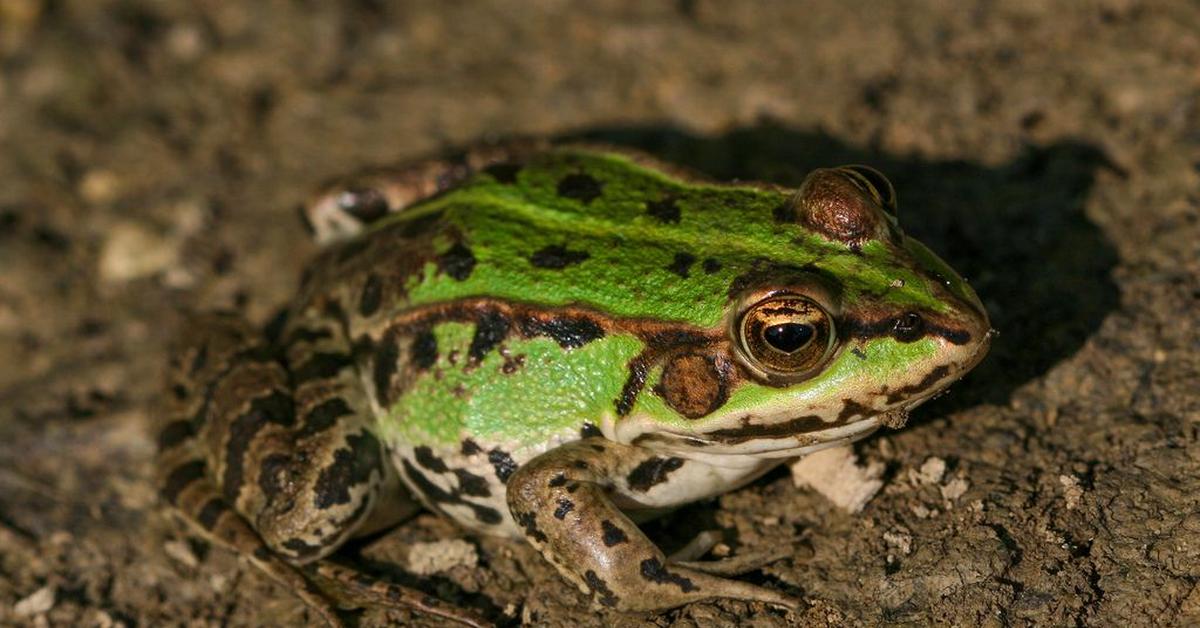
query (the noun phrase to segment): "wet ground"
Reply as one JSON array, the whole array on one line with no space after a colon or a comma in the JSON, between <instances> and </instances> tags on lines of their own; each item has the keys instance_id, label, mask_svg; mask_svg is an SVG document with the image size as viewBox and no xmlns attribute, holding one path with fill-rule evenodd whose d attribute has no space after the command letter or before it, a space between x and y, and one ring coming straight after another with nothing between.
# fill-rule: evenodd
<instances>
[{"instance_id":1,"label":"wet ground","mask_svg":"<svg viewBox=\"0 0 1200 628\"><path fill-rule=\"evenodd\" d=\"M668 548L704 527L721 527L737 549L795 543L796 554L747 578L804 597L806 608L792 613L731 601L698 604L657 616L598 615L532 551L517 544L471 537L428 515L352 551L350 559L404 579L424 542L464 539L472 544L425 586L439 596L541 625L649 626L906 624L1011 625L1195 625L1200 612L1200 5L1122 0L1040 2L902 3L865 10L840 2L669 2L382 3L0 0L0 625L292 625L313 619L300 603L228 553L192 539L159 510L149 479L158 382L179 308L236 306L261 322L295 289L299 261L313 252L293 211L315 184L335 175L491 137L519 134L593 137L636 146L715 175L796 183L811 167L850 162L873 164L894 178L904 226L971 279L1001 332L987 361L898 432L881 433L855 447L860 461L884 465L884 489L857 515L846 514L781 472L647 527ZM360 623L375 626L388 617L368 612ZM408 625L436 623L396 613Z\"/></svg>"}]
</instances>

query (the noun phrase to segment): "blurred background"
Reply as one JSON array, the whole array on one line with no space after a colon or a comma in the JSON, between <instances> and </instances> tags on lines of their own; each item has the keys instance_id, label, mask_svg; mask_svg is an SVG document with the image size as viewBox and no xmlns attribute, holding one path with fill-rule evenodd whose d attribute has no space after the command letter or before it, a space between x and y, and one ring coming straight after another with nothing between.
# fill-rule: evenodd
<instances>
[{"instance_id":1,"label":"blurred background","mask_svg":"<svg viewBox=\"0 0 1200 628\"><path fill-rule=\"evenodd\" d=\"M180 308L236 307L262 322L292 294L302 260L313 253L295 210L321 181L360 169L517 134L597 139L640 148L720 178L752 178L796 185L810 168L852 162L871 164L890 176L899 192L901 224L969 278L1001 332L988 359L947 396L919 410L905 430L877 435L855 448L860 459L884 465L885 489L860 515L847 515L778 472L749 487L647 526L660 544L683 543L696 528L719 527L743 546L797 543L797 555L749 577L802 595L809 607L789 615L733 601L698 604L657 617L598 615L527 546L472 537L428 515L349 553L378 572L402 578L411 544L455 537L468 540L479 558L426 580L425 590L537 625L821 625L943 622L962 625L1185 624L1200 622L1200 144L1200 5L1188 1L754 2L389 2L93 0L0 0L0 623L7 625L251 625L304 623L310 616L297 600L228 554L189 537L159 511L150 482L158 381ZM377 625L389 616L367 613L362 625ZM945 473L921 473L936 458ZM410 626L431 620L392 615Z\"/></svg>"}]
</instances>

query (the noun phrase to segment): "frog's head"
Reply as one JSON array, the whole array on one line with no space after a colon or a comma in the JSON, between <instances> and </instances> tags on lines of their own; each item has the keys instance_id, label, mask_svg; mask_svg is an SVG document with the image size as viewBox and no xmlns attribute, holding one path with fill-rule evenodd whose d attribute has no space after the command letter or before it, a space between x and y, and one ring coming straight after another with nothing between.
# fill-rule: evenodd
<instances>
[{"instance_id":1,"label":"frog's head","mask_svg":"<svg viewBox=\"0 0 1200 628\"><path fill-rule=\"evenodd\" d=\"M972 289L942 260L899 229L894 189L880 173L860 165L814 171L782 210L786 229L797 250L771 259L746 260L729 291L723 324L709 342L662 347L647 377L658 399L644 408L655 425L640 436L668 449L714 454L749 454L765 457L792 456L864 436L882 425L901 426L911 409L940 392L977 364L986 352L991 334L987 313Z\"/></svg>"}]
</instances>

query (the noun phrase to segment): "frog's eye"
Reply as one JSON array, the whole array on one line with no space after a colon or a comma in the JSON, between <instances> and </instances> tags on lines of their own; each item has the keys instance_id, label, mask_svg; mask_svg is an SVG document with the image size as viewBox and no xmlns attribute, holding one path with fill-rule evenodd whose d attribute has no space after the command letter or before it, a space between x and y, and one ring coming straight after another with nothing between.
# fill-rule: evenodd
<instances>
[{"instance_id":1,"label":"frog's eye","mask_svg":"<svg viewBox=\"0 0 1200 628\"><path fill-rule=\"evenodd\" d=\"M746 358L754 365L769 375L795 382L805 378L823 364L833 349L834 333L832 319L822 307L807 297L796 295L776 295L757 302L745 310L738 323L739 345Z\"/></svg>"},{"instance_id":2,"label":"frog's eye","mask_svg":"<svg viewBox=\"0 0 1200 628\"><path fill-rule=\"evenodd\" d=\"M847 165L840 168L849 174L865 188L879 203L882 208L893 216L897 216L897 203L895 190L890 181L881 173L873 168L862 165Z\"/></svg>"}]
</instances>

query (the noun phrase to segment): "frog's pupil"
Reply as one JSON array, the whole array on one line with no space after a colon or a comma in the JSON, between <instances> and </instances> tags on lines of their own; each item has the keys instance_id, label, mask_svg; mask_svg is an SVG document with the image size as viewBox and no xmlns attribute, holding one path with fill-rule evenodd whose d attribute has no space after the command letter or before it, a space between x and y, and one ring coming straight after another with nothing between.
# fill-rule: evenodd
<instances>
[{"instance_id":1,"label":"frog's pupil","mask_svg":"<svg viewBox=\"0 0 1200 628\"><path fill-rule=\"evenodd\" d=\"M763 331L763 338L771 347L784 353L793 353L806 345L814 335L813 326L800 323L789 322L766 327Z\"/></svg>"}]
</instances>

